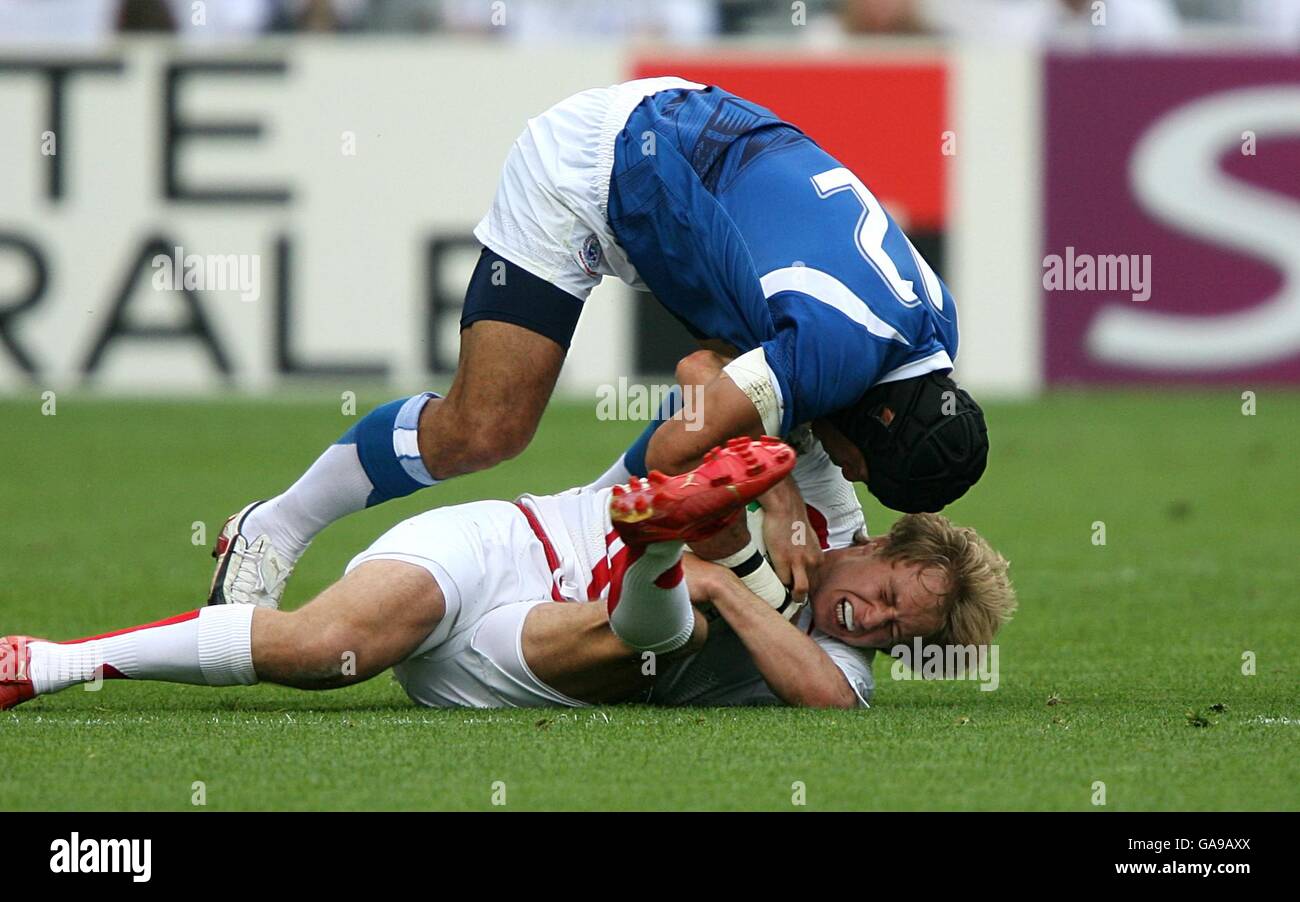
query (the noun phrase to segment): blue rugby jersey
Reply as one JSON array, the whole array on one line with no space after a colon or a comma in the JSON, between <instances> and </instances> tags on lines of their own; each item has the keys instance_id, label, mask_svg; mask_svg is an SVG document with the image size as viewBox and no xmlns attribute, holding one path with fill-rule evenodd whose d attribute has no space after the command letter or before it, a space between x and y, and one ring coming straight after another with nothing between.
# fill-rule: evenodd
<instances>
[{"instance_id":1,"label":"blue rugby jersey","mask_svg":"<svg viewBox=\"0 0 1300 902\"><path fill-rule=\"evenodd\" d=\"M853 404L875 383L951 368L958 344L956 308L950 292L860 180L807 136L766 109L715 87L702 90L672 89L649 96L634 109L616 143L608 206L611 229L643 280L661 303L697 337L724 340L744 352L761 346L779 384L784 406L781 432Z\"/></svg>"}]
</instances>

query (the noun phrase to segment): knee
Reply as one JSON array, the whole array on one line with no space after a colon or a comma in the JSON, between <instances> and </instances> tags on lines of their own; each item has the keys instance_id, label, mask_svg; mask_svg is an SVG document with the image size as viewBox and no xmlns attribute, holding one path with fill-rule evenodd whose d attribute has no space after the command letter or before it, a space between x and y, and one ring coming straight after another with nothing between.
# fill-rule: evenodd
<instances>
[{"instance_id":1,"label":"knee","mask_svg":"<svg viewBox=\"0 0 1300 902\"><path fill-rule=\"evenodd\" d=\"M518 456L528 447L535 433L536 421L521 419L517 416L511 416L508 411L502 417L487 424L481 430L495 449L495 453L499 460L507 460Z\"/></svg>"},{"instance_id":2,"label":"knee","mask_svg":"<svg viewBox=\"0 0 1300 902\"><path fill-rule=\"evenodd\" d=\"M328 688L365 679L368 675L364 648L359 646L357 633L340 624L316 624L308 617L299 617L296 649L296 670L301 684L313 688ZM303 612L292 612L297 616Z\"/></svg>"},{"instance_id":3,"label":"knee","mask_svg":"<svg viewBox=\"0 0 1300 902\"><path fill-rule=\"evenodd\" d=\"M507 420L491 422L476 421L464 434L466 457L480 469L485 469L518 456L526 449L532 438L534 430L530 424L521 424Z\"/></svg>"},{"instance_id":4,"label":"knee","mask_svg":"<svg viewBox=\"0 0 1300 902\"><path fill-rule=\"evenodd\" d=\"M517 456L526 449L535 432L536 423L519 417L514 410L491 407L473 410L455 409L449 411L452 433L456 436L455 445L463 470L469 472L486 469Z\"/></svg>"}]
</instances>

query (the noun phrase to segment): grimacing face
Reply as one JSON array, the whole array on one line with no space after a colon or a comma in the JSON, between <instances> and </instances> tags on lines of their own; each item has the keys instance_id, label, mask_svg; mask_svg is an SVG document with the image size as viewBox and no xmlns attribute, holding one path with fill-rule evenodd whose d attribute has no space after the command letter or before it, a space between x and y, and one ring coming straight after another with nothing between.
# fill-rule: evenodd
<instances>
[{"instance_id":1,"label":"grimacing face","mask_svg":"<svg viewBox=\"0 0 1300 902\"><path fill-rule=\"evenodd\" d=\"M936 567L925 568L921 564L886 560L879 553L886 541L883 537L827 554L810 602L815 626L821 631L855 647L885 649L936 633L944 623L943 594L948 590L947 577Z\"/></svg>"}]
</instances>

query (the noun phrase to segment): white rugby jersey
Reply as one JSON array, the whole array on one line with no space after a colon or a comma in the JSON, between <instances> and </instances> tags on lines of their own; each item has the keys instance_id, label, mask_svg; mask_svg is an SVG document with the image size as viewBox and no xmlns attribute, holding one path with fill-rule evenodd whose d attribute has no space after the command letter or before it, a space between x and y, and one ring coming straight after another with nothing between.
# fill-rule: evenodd
<instances>
[{"instance_id":1,"label":"white rugby jersey","mask_svg":"<svg viewBox=\"0 0 1300 902\"><path fill-rule=\"evenodd\" d=\"M609 519L609 491L570 490L556 495L540 496L524 495L518 500L543 545L552 575L552 599L579 602L608 600L611 574L628 552ZM737 635L720 619L710 625L710 636L701 652L671 663L658 678L648 700L655 704L719 706L779 704ZM851 483L844 479L815 438L805 430L790 437L799 455L793 474L807 505L810 519L823 550L851 545L856 534L866 531L865 517ZM810 608L805 607L792 623L816 641L848 679L862 705L867 705L875 688L871 668L874 651L855 648L814 628ZM747 512L750 530L763 553L762 510L755 505Z\"/></svg>"}]
</instances>

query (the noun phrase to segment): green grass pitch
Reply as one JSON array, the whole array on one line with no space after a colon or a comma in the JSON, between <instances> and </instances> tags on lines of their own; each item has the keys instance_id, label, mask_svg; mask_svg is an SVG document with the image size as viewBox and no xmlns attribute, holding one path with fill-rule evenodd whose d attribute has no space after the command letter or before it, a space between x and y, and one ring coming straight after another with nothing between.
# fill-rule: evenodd
<instances>
[{"instance_id":1,"label":"green grass pitch","mask_svg":"<svg viewBox=\"0 0 1300 902\"><path fill-rule=\"evenodd\" d=\"M625 705L586 710L467 711L415 709L387 675L344 691L312 694L269 686L238 690L111 682L98 694L74 689L0 715L0 809L190 809L196 780L205 785L207 809L491 809L495 782L504 782L507 809L791 809L798 782L810 809L1094 809L1094 783L1104 782L1106 809L1300 809L1300 555L1296 547L1300 510L1300 394L1260 390L1256 416L1242 415L1240 393L1056 395L1032 404L991 406L992 465L980 486L947 513L979 529L1012 560L1022 611L1001 636L999 689L983 693L974 682L895 682L886 659L878 659L876 707L866 711L661 709ZM208 544L192 544L196 520L212 535L225 516L247 500L278 491L350 423L335 400L146 402L59 397L56 416L43 416L35 393L0 403L4 427L0 504L0 631L70 638L167 616L199 605L209 578ZM552 405L529 452L506 465L355 516L326 532L303 560L288 592L287 606L300 604L338 575L347 560L389 525L430 505L566 488L599 473L639 429L636 423L596 423L592 403ZM893 517L868 498L871 530L882 531ZM1105 524L1105 545L1093 544L1096 522ZM1242 674L1246 652L1253 653L1254 675Z\"/></svg>"}]
</instances>

